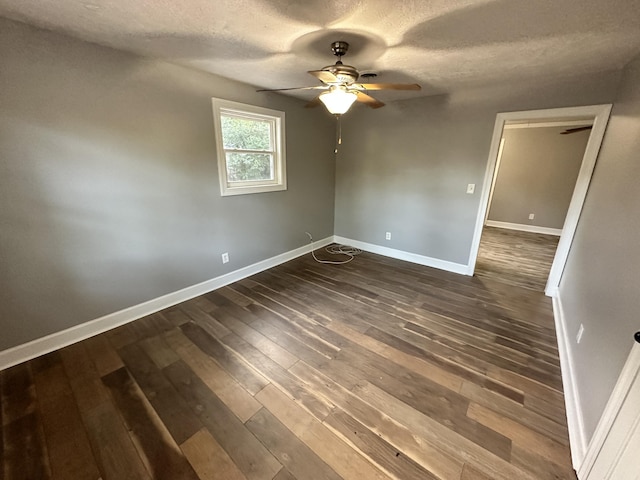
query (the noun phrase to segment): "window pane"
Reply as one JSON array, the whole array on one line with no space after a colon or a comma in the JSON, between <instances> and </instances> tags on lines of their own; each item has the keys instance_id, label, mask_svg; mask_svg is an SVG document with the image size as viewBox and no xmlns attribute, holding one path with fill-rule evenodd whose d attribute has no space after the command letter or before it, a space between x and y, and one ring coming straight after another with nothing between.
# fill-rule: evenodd
<instances>
[{"instance_id":1,"label":"window pane","mask_svg":"<svg viewBox=\"0 0 640 480\"><path fill-rule=\"evenodd\" d=\"M227 116L221 115L221 123L224 148L229 149L258 150L272 150L271 145L271 135L270 122L250 119Z\"/></svg>"},{"instance_id":2,"label":"window pane","mask_svg":"<svg viewBox=\"0 0 640 480\"><path fill-rule=\"evenodd\" d=\"M273 180L273 155L265 153L243 153L227 152L226 156L227 172L228 182L235 182L265 180Z\"/></svg>"}]
</instances>

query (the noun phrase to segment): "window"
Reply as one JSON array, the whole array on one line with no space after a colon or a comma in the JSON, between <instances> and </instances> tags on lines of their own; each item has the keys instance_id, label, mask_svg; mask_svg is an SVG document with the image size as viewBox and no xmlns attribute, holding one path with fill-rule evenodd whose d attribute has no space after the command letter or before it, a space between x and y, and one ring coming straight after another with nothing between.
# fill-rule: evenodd
<instances>
[{"instance_id":1,"label":"window","mask_svg":"<svg viewBox=\"0 0 640 480\"><path fill-rule=\"evenodd\" d=\"M218 165L221 193L224 196L286 190L285 148L285 117L284 112L213 98L213 108L218 158Z\"/></svg>"}]
</instances>

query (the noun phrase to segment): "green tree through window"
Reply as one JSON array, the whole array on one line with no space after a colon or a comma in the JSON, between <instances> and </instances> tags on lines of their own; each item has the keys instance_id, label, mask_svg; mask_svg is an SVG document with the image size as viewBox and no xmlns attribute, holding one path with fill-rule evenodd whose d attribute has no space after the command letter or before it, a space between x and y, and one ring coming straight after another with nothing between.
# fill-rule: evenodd
<instances>
[{"instance_id":1,"label":"green tree through window","mask_svg":"<svg viewBox=\"0 0 640 480\"><path fill-rule=\"evenodd\" d=\"M226 153L227 175L230 182L269 180L273 180L273 155L269 152L273 150L272 146L271 123L264 121L221 115L221 122L224 147Z\"/></svg>"}]
</instances>

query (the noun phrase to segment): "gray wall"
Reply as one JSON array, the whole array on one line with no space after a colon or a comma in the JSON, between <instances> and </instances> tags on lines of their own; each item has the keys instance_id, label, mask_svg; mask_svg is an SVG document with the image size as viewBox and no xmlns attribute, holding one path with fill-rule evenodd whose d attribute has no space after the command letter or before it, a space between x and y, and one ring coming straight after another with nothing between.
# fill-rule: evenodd
<instances>
[{"instance_id":1,"label":"gray wall","mask_svg":"<svg viewBox=\"0 0 640 480\"><path fill-rule=\"evenodd\" d=\"M333 153L334 124L330 115L303 109L304 102L277 95L256 93L252 87L165 63L138 57L0 18L0 351L209 279L308 243L305 231L311 231L317 239L333 234L335 160ZM210 97L215 96L286 111L288 191L221 198L219 191ZM223 266L219 255L228 250L231 262Z\"/></svg>"},{"instance_id":2,"label":"gray wall","mask_svg":"<svg viewBox=\"0 0 640 480\"><path fill-rule=\"evenodd\" d=\"M586 433L591 437L633 343L632 334L640 329L640 199L638 187L640 180L640 57L625 70L600 153L560 287L560 295L567 324L569 339L574 339L581 323L585 328L581 343L572 342L578 391L581 399Z\"/></svg>"},{"instance_id":3,"label":"gray wall","mask_svg":"<svg viewBox=\"0 0 640 480\"><path fill-rule=\"evenodd\" d=\"M337 162L336 203L336 235L466 265L468 261L496 114L502 112L605 103L611 103L619 78L618 74L592 74L588 78L568 79L553 84L515 85L510 89L504 86L465 91L458 95L418 98L391 103L377 111L356 106L343 120L343 146ZM465 193L468 183L476 184L476 193L470 196ZM385 241L385 231L392 231L392 241ZM384 91L377 96L384 101Z\"/></svg>"},{"instance_id":4,"label":"gray wall","mask_svg":"<svg viewBox=\"0 0 640 480\"><path fill-rule=\"evenodd\" d=\"M564 135L559 134L568 127L538 127L530 128L504 129L504 146L489 212L488 220L558 229L562 229L589 136L590 130ZM534 213L534 220L528 220L529 213Z\"/></svg>"}]
</instances>

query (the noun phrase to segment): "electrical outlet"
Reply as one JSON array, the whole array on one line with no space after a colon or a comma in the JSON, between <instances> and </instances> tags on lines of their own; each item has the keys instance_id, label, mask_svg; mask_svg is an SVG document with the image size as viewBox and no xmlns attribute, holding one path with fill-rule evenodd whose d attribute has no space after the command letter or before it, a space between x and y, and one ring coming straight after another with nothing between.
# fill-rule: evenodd
<instances>
[{"instance_id":1,"label":"electrical outlet","mask_svg":"<svg viewBox=\"0 0 640 480\"><path fill-rule=\"evenodd\" d=\"M577 333L576 338L576 342L578 345L581 341L582 337L584 333L584 328L583 324L581 324Z\"/></svg>"},{"instance_id":2,"label":"electrical outlet","mask_svg":"<svg viewBox=\"0 0 640 480\"><path fill-rule=\"evenodd\" d=\"M225 264L229 262L229 255L226 251L224 254L223 252L221 256L222 258L222 263Z\"/></svg>"},{"instance_id":3,"label":"electrical outlet","mask_svg":"<svg viewBox=\"0 0 640 480\"><path fill-rule=\"evenodd\" d=\"M530 219L528 220L533 220L535 218L535 214L534 213L530 213L528 218Z\"/></svg>"},{"instance_id":4,"label":"electrical outlet","mask_svg":"<svg viewBox=\"0 0 640 480\"><path fill-rule=\"evenodd\" d=\"M391 240L391 232L386 232L385 236L386 240Z\"/></svg>"},{"instance_id":5,"label":"electrical outlet","mask_svg":"<svg viewBox=\"0 0 640 480\"><path fill-rule=\"evenodd\" d=\"M466 192L468 194L473 194L475 191L475 184L468 184Z\"/></svg>"}]
</instances>

